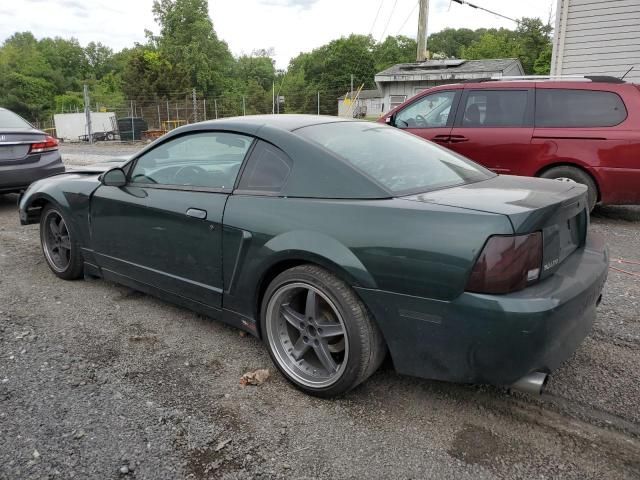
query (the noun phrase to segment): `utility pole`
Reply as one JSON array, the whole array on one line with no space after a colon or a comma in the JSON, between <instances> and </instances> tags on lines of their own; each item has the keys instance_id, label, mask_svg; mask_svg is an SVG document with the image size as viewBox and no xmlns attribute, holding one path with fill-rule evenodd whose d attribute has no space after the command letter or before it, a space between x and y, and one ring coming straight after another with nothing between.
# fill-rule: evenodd
<instances>
[{"instance_id":1,"label":"utility pole","mask_svg":"<svg viewBox=\"0 0 640 480\"><path fill-rule=\"evenodd\" d=\"M83 88L84 100L84 107L86 119L87 130L88 136L88 140L90 144L93 144L92 128L91 119L90 104L89 93L87 84L84 84Z\"/></svg>"},{"instance_id":2,"label":"utility pole","mask_svg":"<svg viewBox=\"0 0 640 480\"><path fill-rule=\"evenodd\" d=\"M203 98L203 120L207 120L206 103L206 98Z\"/></svg>"},{"instance_id":3,"label":"utility pole","mask_svg":"<svg viewBox=\"0 0 640 480\"><path fill-rule=\"evenodd\" d=\"M320 93L318 90L317 95L317 115L320 115Z\"/></svg>"},{"instance_id":4,"label":"utility pole","mask_svg":"<svg viewBox=\"0 0 640 480\"><path fill-rule=\"evenodd\" d=\"M354 81L354 74L351 74L350 91L350 100L353 101L353 97Z\"/></svg>"},{"instance_id":5,"label":"utility pole","mask_svg":"<svg viewBox=\"0 0 640 480\"><path fill-rule=\"evenodd\" d=\"M217 102L217 98L214 98L214 108L215 118L218 119L218 113Z\"/></svg>"},{"instance_id":6,"label":"utility pole","mask_svg":"<svg viewBox=\"0 0 640 480\"><path fill-rule=\"evenodd\" d=\"M422 62L428 59L429 55L427 48L427 32L428 20L429 0L420 0L419 5L419 17L417 41L417 61Z\"/></svg>"},{"instance_id":7,"label":"utility pole","mask_svg":"<svg viewBox=\"0 0 640 480\"><path fill-rule=\"evenodd\" d=\"M157 106L158 122L158 129L161 129L161 122L160 107L158 102Z\"/></svg>"},{"instance_id":8,"label":"utility pole","mask_svg":"<svg viewBox=\"0 0 640 480\"><path fill-rule=\"evenodd\" d=\"M134 104L132 100L131 102L131 128L132 128L131 132L132 136L131 140L134 141L135 141L135 137L134 118Z\"/></svg>"},{"instance_id":9,"label":"utility pole","mask_svg":"<svg viewBox=\"0 0 640 480\"><path fill-rule=\"evenodd\" d=\"M170 120L170 107L168 97L166 100L167 118L168 123Z\"/></svg>"},{"instance_id":10,"label":"utility pole","mask_svg":"<svg viewBox=\"0 0 640 480\"><path fill-rule=\"evenodd\" d=\"M245 98L243 95L242 99L243 115L244 117L246 114L246 109Z\"/></svg>"},{"instance_id":11,"label":"utility pole","mask_svg":"<svg viewBox=\"0 0 640 480\"><path fill-rule=\"evenodd\" d=\"M193 111L194 123L198 123L198 110L197 101L196 90L194 87L192 90L192 97Z\"/></svg>"},{"instance_id":12,"label":"utility pole","mask_svg":"<svg viewBox=\"0 0 640 480\"><path fill-rule=\"evenodd\" d=\"M275 114L275 80L272 85L272 114Z\"/></svg>"}]
</instances>

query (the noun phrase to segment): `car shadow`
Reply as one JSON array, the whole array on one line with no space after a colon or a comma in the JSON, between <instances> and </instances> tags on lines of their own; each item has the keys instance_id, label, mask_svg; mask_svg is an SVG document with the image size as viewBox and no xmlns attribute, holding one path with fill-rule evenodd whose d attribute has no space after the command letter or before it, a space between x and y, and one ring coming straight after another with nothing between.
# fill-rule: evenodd
<instances>
[{"instance_id":1,"label":"car shadow","mask_svg":"<svg viewBox=\"0 0 640 480\"><path fill-rule=\"evenodd\" d=\"M635 222L640 221L640 206L625 206L603 205L597 205L591 214L593 219L604 219L619 220L631 222Z\"/></svg>"},{"instance_id":2,"label":"car shadow","mask_svg":"<svg viewBox=\"0 0 640 480\"><path fill-rule=\"evenodd\" d=\"M8 211L14 209L17 213L17 208L18 194L0 194L0 212Z\"/></svg>"}]
</instances>

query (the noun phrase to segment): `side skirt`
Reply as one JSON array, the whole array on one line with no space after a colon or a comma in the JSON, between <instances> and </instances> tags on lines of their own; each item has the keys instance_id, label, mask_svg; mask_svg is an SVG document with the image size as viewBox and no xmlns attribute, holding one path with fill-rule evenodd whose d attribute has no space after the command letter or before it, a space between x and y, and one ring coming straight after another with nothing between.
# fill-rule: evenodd
<instances>
[{"instance_id":1,"label":"side skirt","mask_svg":"<svg viewBox=\"0 0 640 480\"><path fill-rule=\"evenodd\" d=\"M258 335L256 324L254 320L233 311L224 309L219 309L161 289L117 273L85 262L85 275L99 277L109 281L123 285L133 289L180 306L216 320L223 322L257 337Z\"/></svg>"}]
</instances>

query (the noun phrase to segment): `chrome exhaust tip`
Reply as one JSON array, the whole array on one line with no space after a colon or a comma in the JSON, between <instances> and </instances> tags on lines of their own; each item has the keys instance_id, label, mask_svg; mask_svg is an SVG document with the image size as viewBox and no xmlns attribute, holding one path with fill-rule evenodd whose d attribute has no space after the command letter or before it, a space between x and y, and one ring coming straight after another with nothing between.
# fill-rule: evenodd
<instances>
[{"instance_id":1,"label":"chrome exhaust tip","mask_svg":"<svg viewBox=\"0 0 640 480\"><path fill-rule=\"evenodd\" d=\"M548 379L548 374L541 372L533 372L520 379L512 385L509 389L525 393L537 395L542 393Z\"/></svg>"}]
</instances>

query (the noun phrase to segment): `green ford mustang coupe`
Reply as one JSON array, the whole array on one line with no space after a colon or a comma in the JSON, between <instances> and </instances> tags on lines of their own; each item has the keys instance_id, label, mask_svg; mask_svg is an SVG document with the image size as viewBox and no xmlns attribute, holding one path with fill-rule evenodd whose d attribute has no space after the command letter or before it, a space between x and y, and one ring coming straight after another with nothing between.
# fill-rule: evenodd
<instances>
[{"instance_id":1,"label":"green ford mustang coupe","mask_svg":"<svg viewBox=\"0 0 640 480\"><path fill-rule=\"evenodd\" d=\"M277 368L297 387L316 396L333 396L347 391L371 376L389 352L396 370L403 374L463 383L486 383L528 391L540 391L548 374L573 353L590 330L608 269L608 252L601 238L590 232L586 187L576 183L497 175L448 150L385 125L320 116L282 115L233 118L189 125L168 133L126 162L92 166L37 181L20 197L20 219L23 224L40 223L41 244L48 265L59 278L101 277L152 294L229 323L263 339Z\"/></svg>"}]
</instances>

